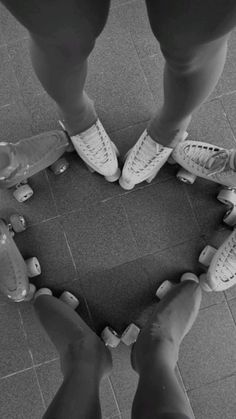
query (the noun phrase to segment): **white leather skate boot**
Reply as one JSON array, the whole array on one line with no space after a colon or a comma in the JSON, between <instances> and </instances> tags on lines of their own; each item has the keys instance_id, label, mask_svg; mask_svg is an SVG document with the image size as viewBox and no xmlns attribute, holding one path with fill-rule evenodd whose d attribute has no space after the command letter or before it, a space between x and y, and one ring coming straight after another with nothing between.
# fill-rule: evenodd
<instances>
[{"instance_id":1,"label":"white leather skate boot","mask_svg":"<svg viewBox=\"0 0 236 419\"><path fill-rule=\"evenodd\" d=\"M130 190L136 185L144 181L151 182L168 159L173 150L173 147L176 142L182 141L188 136L187 132L181 135L184 138L174 139L168 147L162 145L153 140L146 129L134 146L130 149L126 155L126 160L123 168L122 175L119 180L120 186L125 189Z\"/></svg>"},{"instance_id":2,"label":"white leather skate boot","mask_svg":"<svg viewBox=\"0 0 236 419\"><path fill-rule=\"evenodd\" d=\"M99 119L98 118L96 122L90 128L83 132L73 136L69 136L73 144L75 149L81 158L86 164L91 172L95 171L104 176L106 180L110 182L114 182L119 179L120 175L120 169L118 168L118 164L117 157L119 153L114 143L110 139ZM66 131L65 127L61 121L59 121L64 130Z\"/></svg>"},{"instance_id":3,"label":"white leather skate boot","mask_svg":"<svg viewBox=\"0 0 236 419\"><path fill-rule=\"evenodd\" d=\"M186 181L188 183L193 183L197 176L210 180L228 187L236 187L236 172L234 166L234 161L236 150L229 150L207 143L187 140L176 145L171 157L187 171L190 173L188 179L187 173L180 171L177 175L182 181ZM193 174L192 178L190 174Z\"/></svg>"},{"instance_id":4,"label":"white leather skate boot","mask_svg":"<svg viewBox=\"0 0 236 419\"><path fill-rule=\"evenodd\" d=\"M236 285L236 228L234 230L218 249L218 250L210 246L206 246L201 253L199 257L199 261L206 266L209 266L207 273L200 275L200 284L202 288L206 291L223 291Z\"/></svg>"}]
</instances>

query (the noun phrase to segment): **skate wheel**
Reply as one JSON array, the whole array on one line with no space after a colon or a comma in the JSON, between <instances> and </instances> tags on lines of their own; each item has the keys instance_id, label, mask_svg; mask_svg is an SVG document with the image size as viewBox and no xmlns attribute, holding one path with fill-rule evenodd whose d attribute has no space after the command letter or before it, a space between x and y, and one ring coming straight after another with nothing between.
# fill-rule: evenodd
<instances>
[{"instance_id":1,"label":"skate wheel","mask_svg":"<svg viewBox=\"0 0 236 419\"><path fill-rule=\"evenodd\" d=\"M219 193L217 197L218 200L222 203L228 205L236 205L236 190L234 189L222 189Z\"/></svg>"},{"instance_id":2,"label":"skate wheel","mask_svg":"<svg viewBox=\"0 0 236 419\"><path fill-rule=\"evenodd\" d=\"M79 300L71 293L67 291L64 291L60 297L60 300L67 304L73 309L75 310L78 306L79 304Z\"/></svg>"},{"instance_id":3,"label":"skate wheel","mask_svg":"<svg viewBox=\"0 0 236 419\"><path fill-rule=\"evenodd\" d=\"M42 288L37 291L36 292L34 295L34 300L35 300L41 295L48 295L52 296L53 295L52 291L48 288Z\"/></svg>"},{"instance_id":4,"label":"skate wheel","mask_svg":"<svg viewBox=\"0 0 236 419\"><path fill-rule=\"evenodd\" d=\"M128 182L121 176L119 179L119 183L122 188L126 190L130 190L134 188L135 184L134 183L130 183Z\"/></svg>"},{"instance_id":5,"label":"skate wheel","mask_svg":"<svg viewBox=\"0 0 236 419\"><path fill-rule=\"evenodd\" d=\"M120 339L117 333L112 329L110 327L106 327L101 334L101 337L105 344L105 346L108 346L114 348L118 346L120 342Z\"/></svg>"},{"instance_id":6,"label":"skate wheel","mask_svg":"<svg viewBox=\"0 0 236 419\"><path fill-rule=\"evenodd\" d=\"M201 289L207 292L212 292L213 290L207 283L207 275L205 274L201 274L199 278L200 282L199 281Z\"/></svg>"},{"instance_id":7,"label":"skate wheel","mask_svg":"<svg viewBox=\"0 0 236 419\"><path fill-rule=\"evenodd\" d=\"M223 218L223 220L227 225L232 226L236 225L236 206L233 206L233 207L229 209L226 213Z\"/></svg>"},{"instance_id":8,"label":"skate wheel","mask_svg":"<svg viewBox=\"0 0 236 419\"><path fill-rule=\"evenodd\" d=\"M129 346L136 342L137 339L140 332L140 328L138 327L133 323L131 323L125 330L122 335L121 337L121 341L126 345Z\"/></svg>"},{"instance_id":9,"label":"skate wheel","mask_svg":"<svg viewBox=\"0 0 236 419\"><path fill-rule=\"evenodd\" d=\"M25 301L31 301L33 299L36 292L36 288L35 285L30 283L30 288L29 292L26 296L24 300Z\"/></svg>"},{"instance_id":10,"label":"skate wheel","mask_svg":"<svg viewBox=\"0 0 236 419\"><path fill-rule=\"evenodd\" d=\"M181 276L180 281L181 283L187 281L195 281L193 282L199 283L199 279L195 274L191 273L185 273Z\"/></svg>"},{"instance_id":11,"label":"skate wheel","mask_svg":"<svg viewBox=\"0 0 236 419\"><path fill-rule=\"evenodd\" d=\"M195 181L197 177L197 176L189 172L184 169L180 169L177 174L176 176L179 181L189 184L193 184Z\"/></svg>"},{"instance_id":12,"label":"skate wheel","mask_svg":"<svg viewBox=\"0 0 236 419\"><path fill-rule=\"evenodd\" d=\"M26 222L25 218L21 215L17 214L14 214L10 216L10 223L12 227L12 228L16 233L21 232L25 230L26 230Z\"/></svg>"},{"instance_id":13,"label":"skate wheel","mask_svg":"<svg viewBox=\"0 0 236 419\"><path fill-rule=\"evenodd\" d=\"M209 245L207 245L202 251L199 257L199 262L205 266L208 267L210 265L211 261L215 254L217 250L213 247Z\"/></svg>"},{"instance_id":14,"label":"skate wheel","mask_svg":"<svg viewBox=\"0 0 236 419\"><path fill-rule=\"evenodd\" d=\"M106 176L105 179L109 182L113 182L117 181L120 177L121 173L120 169L118 168L116 172L113 176Z\"/></svg>"},{"instance_id":15,"label":"skate wheel","mask_svg":"<svg viewBox=\"0 0 236 419\"><path fill-rule=\"evenodd\" d=\"M61 158L58 160L50 166L50 168L56 176L63 173L68 169L69 165L68 161L64 158Z\"/></svg>"},{"instance_id":16,"label":"skate wheel","mask_svg":"<svg viewBox=\"0 0 236 419\"><path fill-rule=\"evenodd\" d=\"M175 287L175 286L176 285L171 282L167 280L168 281L164 281L157 290L156 292L156 296L160 299L162 299L169 291Z\"/></svg>"},{"instance_id":17,"label":"skate wheel","mask_svg":"<svg viewBox=\"0 0 236 419\"><path fill-rule=\"evenodd\" d=\"M38 259L35 257L31 257L33 258L30 258L25 261L27 268L27 273L28 277L32 278L33 277L37 276L41 274L41 268Z\"/></svg>"},{"instance_id":18,"label":"skate wheel","mask_svg":"<svg viewBox=\"0 0 236 419\"><path fill-rule=\"evenodd\" d=\"M15 190L13 193L13 195L18 202L23 202L27 200L33 195L33 191L31 187L26 183L27 184L21 184L17 185Z\"/></svg>"}]
</instances>

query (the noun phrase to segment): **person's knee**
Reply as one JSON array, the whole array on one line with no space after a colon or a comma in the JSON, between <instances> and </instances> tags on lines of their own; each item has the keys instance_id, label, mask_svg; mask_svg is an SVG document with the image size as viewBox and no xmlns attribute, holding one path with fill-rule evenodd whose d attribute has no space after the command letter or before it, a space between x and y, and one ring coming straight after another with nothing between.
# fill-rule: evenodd
<instances>
[{"instance_id":1,"label":"person's knee","mask_svg":"<svg viewBox=\"0 0 236 419\"><path fill-rule=\"evenodd\" d=\"M176 73L186 74L190 74L195 72L203 68L203 67L217 58L227 50L227 38L210 43L197 46L193 46L182 48L167 47L161 46L161 50L168 66L170 70Z\"/></svg>"}]
</instances>

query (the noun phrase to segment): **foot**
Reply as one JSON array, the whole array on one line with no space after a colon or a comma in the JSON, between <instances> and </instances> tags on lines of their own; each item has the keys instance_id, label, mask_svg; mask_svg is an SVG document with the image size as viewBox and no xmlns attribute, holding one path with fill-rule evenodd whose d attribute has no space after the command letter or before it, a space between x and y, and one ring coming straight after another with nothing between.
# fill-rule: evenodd
<instances>
[{"instance_id":1,"label":"foot","mask_svg":"<svg viewBox=\"0 0 236 419\"><path fill-rule=\"evenodd\" d=\"M172 151L172 148L168 147L165 147L153 140L146 130L145 130L133 148L128 151L120 180L120 186L126 189L132 189L135 185L140 183L144 181L150 182L157 174L160 169L164 164L166 162Z\"/></svg>"},{"instance_id":2,"label":"foot","mask_svg":"<svg viewBox=\"0 0 236 419\"><path fill-rule=\"evenodd\" d=\"M102 341L70 306L56 298L48 295L41 295L34 301L34 307L41 323L60 355L61 369L64 377L75 371L80 369L82 365L91 367L98 373L100 378L109 374L112 367L112 361L111 354Z\"/></svg>"},{"instance_id":3,"label":"foot","mask_svg":"<svg viewBox=\"0 0 236 419\"><path fill-rule=\"evenodd\" d=\"M183 339L190 330L198 314L201 302L201 289L198 283L191 281L184 281L166 294L161 301L156 306L150 318L145 325L132 349L131 358L131 362L133 369L139 373L146 366L160 361L160 357L163 362L165 361L174 368L178 360L179 348Z\"/></svg>"}]
</instances>

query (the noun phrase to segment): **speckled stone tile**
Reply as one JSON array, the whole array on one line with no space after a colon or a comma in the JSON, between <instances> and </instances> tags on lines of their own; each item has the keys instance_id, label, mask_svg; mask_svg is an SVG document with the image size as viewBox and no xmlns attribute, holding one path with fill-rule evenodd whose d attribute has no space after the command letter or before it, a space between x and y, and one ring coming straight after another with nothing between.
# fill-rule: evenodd
<instances>
[{"instance_id":1,"label":"speckled stone tile","mask_svg":"<svg viewBox=\"0 0 236 419\"><path fill-rule=\"evenodd\" d=\"M16 19L10 11L1 3L0 6L0 21L1 31L3 35L4 40L7 44L14 41L19 39L28 37L29 36L28 32L24 26L17 20Z\"/></svg>"},{"instance_id":2,"label":"speckled stone tile","mask_svg":"<svg viewBox=\"0 0 236 419\"><path fill-rule=\"evenodd\" d=\"M138 256L135 242L124 210L119 199L113 199L106 202L100 203L95 203L80 210L61 217L62 224L66 234L67 238L79 275L82 276L88 273L98 273L105 269L111 268L116 265L124 263L134 259Z\"/></svg>"},{"instance_id":3,"label":"speckled stone tile","mask_svg":"<svg viewBox=\"0 0 236 419\"><path fill-rule=\"evenodd\" d=\"M232 419L235 417L236 405L235 397L236 385L236 375L232 375L232 376L201 387L188 392L188 393L195 416L196 419L222 419L220 418L228 419Z\"/></svg>"},{"instance_id":4,"label":"speckled stone tile","mask_svg":"<svg viewBox=\"0 0 236 419\"><path fill-rule=\"evenodd\" d=\"M147 79L148 84L153 96L155 102L157 106L157 109L160 109L164 101L163 80L163 74L165 61L161 52L159 47L155 55L145 57L140 60L143 70Z\"/></svg>"},{"instance_id":5,"label":"speckled stone tile","mask_svg":"<svg viewBox=\"0 0 236 419\"><path fill-rule=\"evenodd\" d=\"M236 46L236 29L234 29L231 34L231 36L228 42L228 49L227 53L226 60L223 72L214 90L208 99L209 100L213 98L214 97L223 95L232 91L235 90L236 81L235 68Z\"/></svg>"},{"instance_id":6,"label":"speckled stone tile","mask_svg":"<svg viewBox=\"0 0 236 419\"><path fill-rule=\"evenodd\" d=\"M23 419L41 419L44 412L44 404L40 394L38 385L35 373L33 369L28 370L10 377L6 378L0 380L0 415L2 419Z\"/></svg>"},{"instance_id":7,"label":"speckled stone tile","mask_svg":"<svg viewBox=\"0 0 236 419\"><path fill-rule=\"evenodd\" d=\"M119 8L112 11L114 16L118 17L121 26L126 29L127 33L130 33L136 49L139 56L141 58L157 53L159 47L158 42L154 36L151 29L148 17L146 8L145 1L137 1L135 2L131 2Z\"/></svg>"},{"instance_id":8,"label":"speckled stone tile","mask_svg":"<svg viewBox=\"0 0 236 419\"><path fill-rule=\"evenodd\" d=\"M33 135L31 127L32 122L29 113L23 103L22 98L18 97L14 97L14 101L15 102L1 108L0 109L0 141L13 142L17 142L22 139L31 137Z\"/></svg>"},{"instance_id":9,"label":"speckled stone tile","mask_svg":"<svg viewBox=\"0 0 236 419\"><path fill-rule=\"evenodd\" d=\"M88 275L81 278L82 287L97 330L100 333L105 326L110 326L118 332L123 332L125 328L137 317L144 307L150 304L152 297L150 290L150 284L146 274L142 267L141 261L137 260L118 266L112 269Z\"/></svg>"},{"instance_id":10,"label":"speckled stone tile","mask_svg":"<svg viewBox=\"0 0 236 419\"><path fill-rule=\"evenodd\" d=\"M3 377L16 372L23 370L32 366L32 360L29 353L27 343L21 323L21 319L19 314L17 305L13 303L12 304L0 305L0 314L1 312L0 321L1 338L0 353L0 376Z\"/></svg>"},{"instance_id":11,"label":"speckled stone tile","mask_svg":"<svg viewBox=\"0 0 236 419\"><path fill-rule=\"evenodd\" d=\"M121 198L127 213L139 250L142 255L149 253L153 253L173 246L199 235L199 228L191 210L183 185L181 185L176 179L172 179L167 181L144 188L123 196Z\"/></svg>"},{"instance_id":12,"label":"speckled stone tile","mask_svg":"<svg viewBox=\"0 0 236 419\"><path fill-rule=\"evenodd\" d=\"M15 97L20 95L19 88L16 77L12 68L10 60L6 46L0 46L0 72L1 76L0 81L0 108L4 106L9 105L15 101Z\"/></svg>"},{"instance_id":13,"label":"speckled stone tile","mask_svg":"<svg viewBox=\"0 0 236 419\"><path fill-rule=\"evenodd\" d=\"M36 370L40 385L45 401L47 409L50 404L62 383L63 377L60 368L59 360L44 364L36 368ZM113 416L119 413L109 379L105 378L101 383L100 388L100 399L103 419Z\"/></svg>"},{"instance_id":14,"label":"speckled stone tile","mask_svg":"<svg viewBox=\"0 0 236 419\"><path fill-rule=\"evenodd\" d=\"M236 137L236 123L235 119L236 109L236 93L231 93L233 94L226 95L221 97L220 100L226 113L231 127L234 133L234 137Z\"/></svg>"},{"instance_id":15,"label":"speckled stone tile","mask_svg":"<svg viewBox=\"0 0 236 419\"><path fill-rule=\"evenodd\" d=\"M130 368L126 370L118 371L114 374L111 375L111 380L114 390L118 403L121 412L131 409L138 382L138 374Z\"/></svg>"},{"instance_id":16,"label":"speckled stone tile","mask_svg":"<svg viewBox=\"0 0 236 419\"><path fill-rule=\"evenodd\" d=\"M13 68L17 78L22 96L25 97L44 93L45 91L35 73L33 69L30 57L29 48L30 40L27 38L12 42L8 46L8 50Z\"/></svg>"},{"instance_id":17,"label":"speckled stone tile","mask_svg":"<svg viewBox=\"0 0 236 419\"><path fill-rule=\"evenodd\" d=\"M229 307L232 315L236 325L236 300L235 298L229 301L228 302Z\"/></svg>"},{"instance_id":18,"label":"speckled stone tile","mask_svg":"<svg viewBox=\"0 0 236 419\"><path fill-rule=\"evenodd\" d=\"M155 105L147 84L146 80L131 38L127 32L121 25L116 16L111 14L105 29L100 36L92 53L89 59L89 70L86 85L86 89L91 98L95 100L95 104L98 114L107 130L117 130L149 119L155 111Z\"/></svg>"},{"instance_id":19,"label":"speckled stone tile","mask_svg":"<svg viewBox=\"0 0 236 419\"><path fill-rule=\"evenodd\" d=\"M179 367L184 383L186 389L190 390L223 378L235 371L236 367L236 356L235 352L236 338L236 331L232 316L226 303L221 303L204 309L199 312L197 319L188 335L184 339L180 347Z\"/></svg>"},{"instance_id":20,"label":"speckled stone tile","mask_svg":"<svg viewBox=\"0 0 236 419\"><path fill-rule=\"evenodd\" d=\"M76 277L76 272L71 255L60 224L57 218L40 224L29 227L27 230L15 236L16 243L18 246L24 258L27 259L34 256L37 257L41 266L41 275L31 279L31 281L35 284L37 288L45 287L45 286L53 289L67 281L73 281Z\"/></svg>"}]
</instances>

